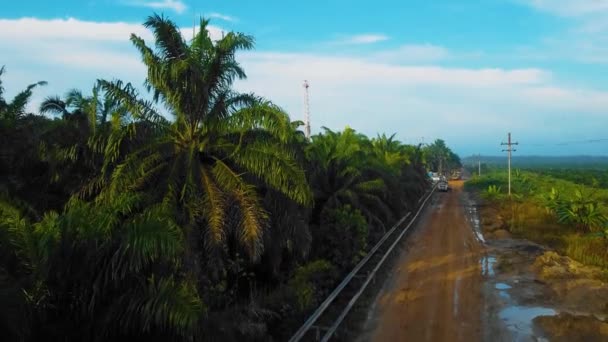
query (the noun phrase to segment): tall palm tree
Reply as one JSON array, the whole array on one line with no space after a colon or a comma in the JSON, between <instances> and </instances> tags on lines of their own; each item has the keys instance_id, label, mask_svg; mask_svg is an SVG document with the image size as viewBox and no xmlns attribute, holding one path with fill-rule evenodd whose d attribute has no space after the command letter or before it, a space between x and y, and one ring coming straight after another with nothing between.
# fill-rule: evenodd
<instances>
[{"instance_id":1,"label":"tall palm tree","mask_svg":"<svg viewBox=\"0 0 608 342\"><path fill-rule=\"evenodd\" d=\"M29 85L15 96L12 101L8 102L3 96L4 94L4 90L1 77L6 71L4 65L0 69L0 118L3 119L15 120L25 115L26 113L26 107L33 93L33 89L39 86L47 85L47 81L40 81Z\"/></svg>"},{"instance_id":2,"label":"tall palm tree","mask_svg":"<svg viewBox=\"0 0 608 342\"><path fill-rule=\"evenodd\" d=\"M234 57L236 52L253 48L253 38L244 34L231 32L214 42L208 31L208 21L201 19L199 31L188 45L175 23L161 16L153 15L143 25L151 30L155 38L155 49L147 45L142 38L132 34L131 41L139 51L148 70L146 81L147 89L152 92L153 101L144 101L130 84L123 85L120 81L99 81L104 90L128 110L134 122L147 122L157 130L154 137L121 159L117 154L120 137L108 145L105 170L111 173L111 181L103 196L110 198L124 191L148 191L148 202L161 203L172 209L187 238L186 259L190 262L189 269L199 272L202 267L201 263L236 246L253 260L259 257L263 249L263 235L268 219L253 183L261 182L299 204L310 204L312 199L303 170L296 161L294 152L285 144L290 137L291 123L286 113L271 103L251 94L240 94L231 89L234 79L245 79L246 74ZM154 106L154 102L161 102L172 120L168 123ZM127 125L125 129L137 130L133 125Z\"/></svg>"}]
</instances>

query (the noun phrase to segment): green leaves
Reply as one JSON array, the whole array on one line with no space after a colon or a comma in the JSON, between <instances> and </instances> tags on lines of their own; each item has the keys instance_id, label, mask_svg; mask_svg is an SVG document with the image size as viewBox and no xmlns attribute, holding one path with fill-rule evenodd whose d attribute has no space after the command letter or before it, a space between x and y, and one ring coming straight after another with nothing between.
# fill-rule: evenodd
<instances>
[{"instance_id":1,"label":"green leaves","mask_svg":"<svg viewBox=\"0 0 608 342\"><path fill-rule=\"evenodd\" d=\"M171 218L171 213L161 206L155 206L138 215L125 225L123 228L125 232L124 250L130 260L129 272L140 272L147 265L149 265L159 260L166 260L176 265L180 264L184 246L183 234L180 228Z\"/></svg>"},{"instance_id":2,"label":"green leaves","mask_svg":"<svg viewBox=\"0 0 608 342\"><path fill-rule=\"evenodd\" d=\"M460 158L450 149L449 149L444 140L438 139L431 144L423 148L427 165L429 169L434 171L441 172L449 171L454 168L457 168L461 166Z\"/></svg>"},{"instance_id":3,"label":"green leaves","mask_svg":"<svg viewBox=\"0 0 608 342\"><path fill-rule=\"evenodd\" d=\"M494 185L489 185L487 189L482 193L482 196L487 200L492 201L496 201L504 197L504 195L500 186Z\"/></svg>"},{"instance_id":4,"label":"green leaves","mask_svg":"<svg viewBox=\"0 0 608 342\"><path fill-rule=\"evenodd\" d=\"M7 102L3 97L4 89L2 86L1 76L5 73L6 69L3 65L0 69L0 119L4 119L9 121L13 121L22 117L26 114L26 107L33 93L33 91L36 87L48 85L46 81L41 81L28 85L25 90L23 90L16 95L11 102Z\"/></svg>"},{"instance_id":5,"label":"green leaves","mask_svg":"<svg viewBox=\"0 0 608 342\"><path fill-rule=\"evenodd\" d=\"M201 19L200 28L191 41L185 40L177 24L163 16L153 15L144 24L155 38L152 44L133 34L130 39L148 69L145 85L152 98L146 100L130 82L99 80L89 94L73 89L63 96L46 98L39 112L58 115L53 120L41 117L20 118L33 89L42 83L32 85L10 103L4 100L0 81L0 113L3 119L21 119L23 130L6 131L16 136L32 133L24 139L5 138L22 142L2 166L12 167L0 186L12 196L25 187L25 197L37 205L25 215L21 209L0 201L0 303L10 294L17 303L10 308L23 308L24 326L10 332L17 337L23 331L32 331L31 339L68 340L103 340L124 339L199 340L202 326L214 320L207 320L205 302L215 311L242 304L243 293L255 288L260 278L255 276L260 259L271 266L268 274L281 280L283 271L306 258L310 246L325 240L311 237L309 226L322 225L329 237L349 236L334 247L341 266L350 265L364 253L370 231L376 234L411 207L425 188L422 152L386 136L370 139L350 128L338 133L327 129L309 142L298 129L303 123L292 120L282 108L254 94L243 94L233 90L233 81L247 77L234 55L254 47L253 37L229 31L216 41L210 37L208 20ZM0 309L0 328L9 325L13 310ZM63 196L50 206L44 196L61 190ZM325 262L310 268L330 274L332 266ZM311 279L304 279L303 296L311 296ZM27 160L19 155L22 151L36 156ZM40 168L43 174L22 172ZM236 330L240 334L248 334L247 329Z\"/></svg>"},{"instance_id":6,"label":"green leaves","mask_svg":"<svg viewBox=\"0 0 608 342\"><path fill-rule=\"evenodd\" d=\"M115 101L126 108L133 121L123 128L114 129L106 146L104 173L111 172L109 188L111 198L124 190L150 193L149 204L155 205L161 202L172 209L189 242L186 247L188 255L211 246L226 248L227 236L233 236L249 257L254 260L260 257L267 215L260 201L258 191L254 184L266 186L282 193L295 202L306 205L312 204L312 196L307 184L305 175L291 147L298 137L287 114L278 107L252 94L239 94L231 89L233 80L245 78L245 73L234 58L236 51L252 49L254 38L240 33L227 33L221 40L212 41L207 30L208 21L201 19L199 32L188 45L176 24L163 16L155 15L148 18L143 25L151 30L155 38L154 47L150 47L139 37L132 35L131 40L140 53L148 71L146 84L156 101L162 102L175 122L169 123L161 118L152 103L142 100L133 86L119 81L100 81L101 88ZM153 138L144 141L140 147L120 156L122 145L130 139L125 132L137 127L133 124L145 122L162 129L153 131ZM202 231L203 241L195 238ZM189 270L197 274L202 270Z\"/></svg>"},{"instance_id":7,"label":"green leaves","mask_svg":"<svg viewBox=\"0 0 608 342\"><path fill-rule=\"evenodd\" d=\"M320 223L327 210L334 209L344 205L349 205L364 214L368 222L381 231L394 220L396 216L404 214L406 208L413 205L425 188L424 173L421 163L413 163L415 151L400 143L384 136L371 140L348 127L342 132L334 132L325 128L324 133L314 136L306 151L310 166L310 182L314 186L315 204L313 223Z\"/></svg>"},{"instance_id":8,"label":"green leaves","mask_svg":"<svg viewBox=\"0 0 608 342\"><path fill-rule=\"evenodd\" d=\"M191 332L179 335L189 336L197 329L196 323L200 320L204 307L198 296L195 285L190 282L181 282L171 278L164 278L158 279L151 277L148 282L141 300L130 305L128 310L139 319L144 317L143 328L144 331L149 331L152 325L165 329L180 332Z\"/></svg>"},{"instance_id":9,"label":"green leaves","mask_svg":"<svg viewBox=\"0 0 608 342\"><path fill-rule=\"evenodd\" d=\"M29 302L36 304L29 308L42 326L35 330L48 329L54 331L52 317L56 314L65 315L57 334L64 334L68 324L76 336L102 336L107 339L118 334L149 332L160 329L178 336L191 336L196 330L196 323L201 317L204 308L193 282L180 278L171 272L167 274L164 270L168 267L179 270L185 245L182 231L162 205L145 208L141 207L142 195L124 193L109 200L102 197L93 204L72 199L63 214L47 214L39 223L31 223L22 217L17 209L4 203L0 207L0 245L12 254L11 261L2 256L0 267L0 276L6 266L29 275L28 281L21 284Z\"/></svg>"}]
</instances>

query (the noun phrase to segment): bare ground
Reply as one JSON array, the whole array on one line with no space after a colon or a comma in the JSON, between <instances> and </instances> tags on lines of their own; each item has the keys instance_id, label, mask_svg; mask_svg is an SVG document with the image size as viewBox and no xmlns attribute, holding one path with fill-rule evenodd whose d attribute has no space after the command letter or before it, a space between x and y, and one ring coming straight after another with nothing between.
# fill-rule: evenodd
<instances>
[{"instance_id":1,"label":"bare ground","mask_svg":"<svg viewBox=\"0 0 608 342\"><path fill-rule=\"evenodd\" d=\"M375 341L476 341L482 338L482 313L484 306L484 298L482 290L483 279L479 260L483 250L468 222L460 199L463 189L463 181L450 182L451 192L440 194L438 203L431 208L432 212L420 225L408 243L410 247L402 256L395 269L390 285L380 296L377 303L377 320L371 338Z\"/></svg>"}]
</instances>

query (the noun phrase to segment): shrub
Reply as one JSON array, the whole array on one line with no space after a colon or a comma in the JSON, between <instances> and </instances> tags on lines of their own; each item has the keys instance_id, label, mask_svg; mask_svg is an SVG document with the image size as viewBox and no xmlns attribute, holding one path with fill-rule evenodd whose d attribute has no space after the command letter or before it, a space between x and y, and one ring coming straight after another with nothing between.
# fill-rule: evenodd
<instances>
[{"instance_id":1,"label":"shrub","mask_svg":"<svg viewBox=\"0 0 608 342\"><path fill-rule=\"evenodd\" d=\"M487 189L482 193L482 197L487 200L490 201L494 201L499 200L502 196L501 191L501 187L494 185L489 185Z\"/></svg>"},{"instance_id":2,"label":"shrub","mask_svg":"<svg viewBox=\"0 0 608 342\"><path fill-rule=\"evenodd\" d=\"M313 258L322 258L327 260L338 267L343 270L347 269L358 262L365 252L367 246L368 232L368 225L366 219L359 210L353 208L349 205L344 205L335 209L325 210L321 224L317 229L313 229L313 239L312 254Z\"/></svg>"},{"instance_id":3,"label":"shrub","mask_svg":"<svg viewBox=\"0 0 608 342\"><path fill-rule=\"evenodd\" d=\"M334 281L334 267L326 260L316 260L297 268L294 275L290 280L288 284L289 287L293 292L297 300L298 306L300 310L304 310L315 304L315 295L319 298L319 293L316 289L329 288Z\"/></svg>"}]
</instances>

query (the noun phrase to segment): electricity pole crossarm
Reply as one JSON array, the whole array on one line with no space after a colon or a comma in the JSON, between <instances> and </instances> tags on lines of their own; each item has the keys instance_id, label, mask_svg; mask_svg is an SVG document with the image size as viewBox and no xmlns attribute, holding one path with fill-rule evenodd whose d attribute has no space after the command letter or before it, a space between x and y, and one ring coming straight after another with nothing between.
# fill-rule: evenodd
<instances>
[{"instance_id":1,"label":"electricity pole crossarm","mask_svg":"<svg viewBox=\"0 0 608 342\"><path fill-rule=\"evenodd\" d=\"M511 162L512 152L514 152L517 150L513 149L514 144L515 145L519 145L518 144L517 142L512 142L511 137L511 133L508 133L508 142L506 143L501 143L502 146L506 145L508 149L501 150L504 152L508 152L508 195L511 196Z\"/></svg>"}]
</instances>

